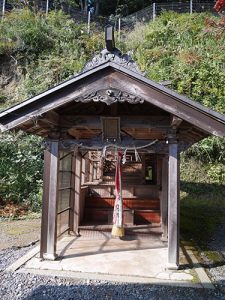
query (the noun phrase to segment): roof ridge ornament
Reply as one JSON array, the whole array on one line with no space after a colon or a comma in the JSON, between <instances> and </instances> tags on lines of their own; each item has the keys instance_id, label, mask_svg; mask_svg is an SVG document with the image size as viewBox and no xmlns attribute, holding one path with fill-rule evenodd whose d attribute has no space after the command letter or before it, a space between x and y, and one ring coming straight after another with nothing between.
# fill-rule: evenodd
<instances>
[{"instance_id":1,"label":"roof ridge ornament","mask_svg":"<svg viewBox=\"0 0 225 300\"><path fill-rule=\"evenodd\" d=\"M140 71L140 70L135 61L131 58L130 54L123 54L120 50L116 48L115 44L114 35L114 31L113 26L109 25L105 27L105 36L106 48L102 50L99 54L95 55L91 60L86 63L82 71L82 73L86 72L95 68L105 63L109 62L113 62L143 76L144 76L144 73Z\"/></svg>"}]
</instances>

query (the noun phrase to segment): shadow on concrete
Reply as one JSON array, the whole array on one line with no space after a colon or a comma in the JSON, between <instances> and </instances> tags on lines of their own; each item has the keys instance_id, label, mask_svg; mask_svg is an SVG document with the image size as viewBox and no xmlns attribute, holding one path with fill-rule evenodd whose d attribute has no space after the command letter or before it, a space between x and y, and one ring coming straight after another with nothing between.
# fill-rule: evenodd
<instances>
[{"instance_id":1,"label":"shadow on concrete","mask_svg":"<svg viewBox=\"0 0 225 300\"><path fill-rule=\"evenodd\" d=\"M104 241L103 239L99 245L100 240L98 240L98 244L96 241L96 245L95 247L92 243L90 247L95 249L91 251L84 251L80 252L79 249L79 245L78 247L78 251L77 251L75 246L73 249L73 243L76 247L76 243L77 239L75 239L71 240L59 254L59 259L64 259L80 257L106 253L124 252L136 250L154 249L158 249L165 248L166 246L163 242L159 241L152 240L147 240L148 243L144 243L142 246L142 241L138 239L131 240L127 239L121 239L119 240L115 239L115 242L120 242L121 246L119 248L118 244L114 244L108 245L109 243L114 241L113 239L106 236ZM123 243L128 241L132 241L132 242L136 241L136 243L132 246L127 247L129 248L123 248ZM66 254L67 250L71 248L72 247L74 253L72 254ZM116 246L116 249L112 249L115 248ZM107 247L109 248L104 248Z\"/></svg>"}]
</instances>

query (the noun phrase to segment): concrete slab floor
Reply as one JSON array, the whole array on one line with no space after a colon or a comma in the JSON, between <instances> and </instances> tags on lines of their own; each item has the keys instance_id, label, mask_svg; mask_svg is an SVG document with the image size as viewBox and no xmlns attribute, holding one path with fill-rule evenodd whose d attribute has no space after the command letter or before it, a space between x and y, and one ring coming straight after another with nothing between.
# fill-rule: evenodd
<instances>
[{"instance_id":1,"label":"concrete slab floor","mask_svg":"<svg viewBox=\"0 0 225 300\"><path fill-rule=\"evenodd\" d=\"M57 252L59 256L56 261L41 261L38 254L29 260L24 267L27 271L32 270L49 270L71 272L79 272L82 278L82 274L102 274L114 276L135 277L150 278L161 281L181 281L192 282L193 278L190 270L170 271L165 269L167 261L167 248L160 240L142 239L130 239L126 240L114 239L108 237L97 239L89 239L85 237L80 237L68 236L58 242ZM183 258L183 253L180 254Z\"/></svg>"}]
</instances>

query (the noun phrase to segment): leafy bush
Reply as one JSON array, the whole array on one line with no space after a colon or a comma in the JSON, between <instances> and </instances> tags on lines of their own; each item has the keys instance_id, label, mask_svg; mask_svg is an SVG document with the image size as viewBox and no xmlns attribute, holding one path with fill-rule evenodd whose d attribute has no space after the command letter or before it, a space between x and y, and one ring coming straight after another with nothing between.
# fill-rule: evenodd
<instances>
[{"instance_id":1,"label":"leafy bush","mask_svg":"<svg viewBox=\"0 0 225 300\"><path fill-rule=\"evenodd\" d=\"M29 205L31 209L38 210L41 202L40 188L42 184L42 171L43 161L41 156L43 152L41 144L41 139L35 136L27 135L19 131L11 134L1 134L0 139L0 198L17 203L21 202Z\"/></svg>"},{"instance_id":2,"label":"leafy bush","mask_svg":"<svg viewBox=\"0 0 225 300\"><path fill-rule=\"evenodd\" d=\"M213 136L199 142L195 144L190 148L186 151L185 156L187 158L195 157L195 159L205 163L225 164L225 139L218 138Z\"/></svg>"}]
</instances>

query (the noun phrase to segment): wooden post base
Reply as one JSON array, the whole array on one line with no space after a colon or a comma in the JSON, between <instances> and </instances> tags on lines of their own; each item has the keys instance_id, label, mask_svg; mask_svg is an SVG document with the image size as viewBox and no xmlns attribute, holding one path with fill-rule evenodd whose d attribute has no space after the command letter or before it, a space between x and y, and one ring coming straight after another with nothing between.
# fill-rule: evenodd
<instances>
[{"instance_id":1,"label":"wooden post base","mask_svg":"<svg viewBox=\"0 0 225 300\"><path fill-rule=\"evenodd\" d=\"M43 259L45 260L49 260L53 261L57 259L56 258L59 256L56 254L43 253Z\"/></svg>"}]
</instances>

